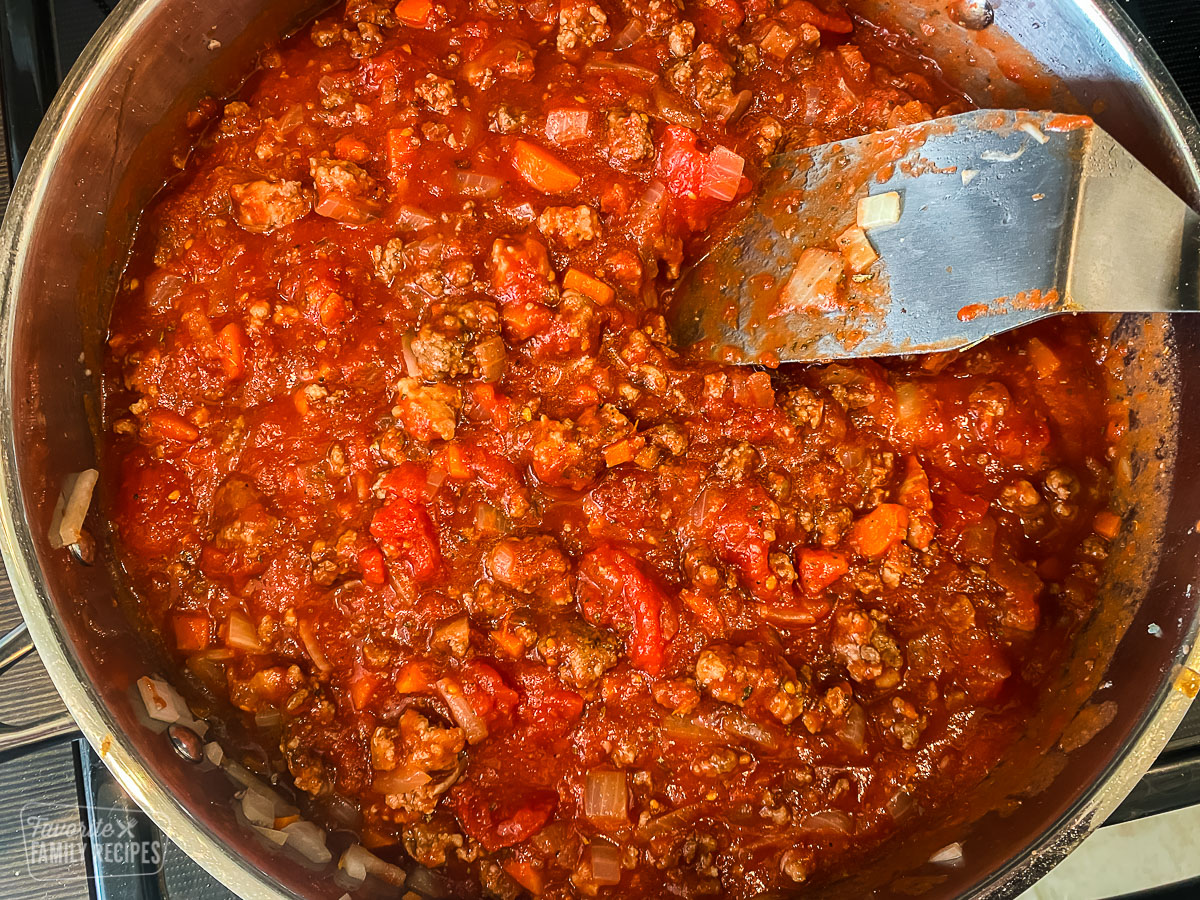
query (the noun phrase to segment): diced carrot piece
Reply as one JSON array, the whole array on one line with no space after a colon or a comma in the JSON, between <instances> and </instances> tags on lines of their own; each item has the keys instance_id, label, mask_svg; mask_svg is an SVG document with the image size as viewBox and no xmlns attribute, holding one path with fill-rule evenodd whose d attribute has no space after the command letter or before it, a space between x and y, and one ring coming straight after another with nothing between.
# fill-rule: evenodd
<instances>
[{"instance_id":1,"label":"diced carrot piece","mask_svg":"<svg viewBox=\"0 0 1200 900\"><path fill-rule=\"evenodd\" d=\"M605 447L603 452L606 464L609 468L614 467L633 460L644 444L644 438L635 435L618 441Z\"/></svg>"},{"instance_id":2,"label":"diced carrot piece","mask_svg":"<svg viewBox=\"0 0 1200 900\"><path fill-rule=\"evenodd\" d=\"M796 554L800 578L806 594L819 594L847 573L849 567L845 554L839 552L807 547L802 547Z\"/></svg>"},{"instance_id":3,"label":"diced carrot piece","mask_svg":"<svg viewBox=\"0 0 1200 900\"><path fill-rule=\"evenodd\" d=\"M402 666L397 676L395 686L397 692L403 694L424 692L431 689L435 681L431 668L427 662L409 661Z\"/></svg>"},{"instance_id":4,"label":"diced carrot piece","mask_svg":"<svg viewBox=\"0 0 1200 900\"><path fill-rule=\"evenodd\" d=\"M340 159L361 162L369 157L370 151L367 145L351 135L345 135L335 142L334 149L336 157Z\"/></svg>"},{"instance_id":5,"label":"diced carrot piece","mask_svg":"<svg viewBox=\"0 0 1200 900\"><path fill-rule=\"evenodd\" d=\"M612 301L615 295L614 289L607 284L575 268L569 268L563 278L563 289L577 291L594 300L601 305L605 305Z\"/></svg>"},{"instance_id":6,"label":"diced carrot piece","mask_svg":"<svg viewBox=\"0 0 1200 900\"><path fill-rule=\"evenodd\" d=\"M393 11L396 17L406 24L416 27L420 27L424 25L433 9L431 0L399 0Z\"/></svg>"},{"instance_id":7,"label":"diced carrot piece","mask_svg":"<svg viewBox=\"0 0 1200 900\"><path fill-rule=\"evenodd\" d=\"M1097 514L1094 520L1093 525L1095 532L1106 539L1111 540L1117 536L1120 530L1121 525L1121 521L1119 517L1110 511L1106 510Z\"/></svg>"},{"instance_id":8,"label":"diced carrot piece","mask_svg":"<svg viewBox=\"0 0 1200 900\"><path fill-rule=\"evenodd\" d=\"M544 876L541 870L536 868L529 862L521 860L510 859L504 863L503 867L508 874L523 887L535 895L540 895L544 889Z\"/></svg>"},{"instance_id":9,"label":"diced carrot piece","mask_svg":"<svg viewBox=\"0 0 1200 900\"><path fill-rule=\"evenodd\" d=\"M149 412L146 417L147 423L154 433L166 439L190 443L196 441L199 436L199 431L196 426L180 415L171 410L163 408L159 408Z\"/></svg>"},{"instance_id":10,"label":"diced carrot piece","mask_svg":"<svg viewBox=\"0 0 1200 900\"><path fill-rule=\"evenodd\" d=\"M536 189L548 193L556 193L570 191L578 185L581 179L579 175L544 148L525 140L518 140L513 147L513 165L523 180Z\"/></svg>"},{"instance_id":11,"label":"diced carrot piece","mask_svg":"<svg viewBox=\"0 0 1200 900\"><path fill-rule=\"evenodd\" d=\"M909 513L905 506L893 503L885 503L879 505L870 513L854 522L849 533L849 544L858 554L871 558L881 557L895 544L904 539L907 533Z\"/></svg>"},{"instance_id":12,"label":"diced carrot piece","mask_svg":"<svg viewBox=\"0 0 1200 900\"><path fill-rule=\"evenodd\" d=\"M230 378L239 378L244 372L244 362L248 339L243 329L235 323L228 324L215 336L215 340L225 373Z\"/></svg>"},{"instance_id":13,"label":"diced carrot piece","mask_svg":"<svg viewBox=\"0 0 1200 900\"><path fill-rule=\"evenodd\" d=\"M300 817L297 813L292 815L283 816L275 818L274 829L282 829L288 825L298 822Z\"/></svg>"},{"instance_id":14,"label":"diced carrot piece","mask_svg":"<svg viewBox=\"0 0 1200 900\"><path fill-rule=\"evenodd\" d=\"M197 651L207 649L211 639L211 621L207 615L180 615L173 616L173 626L177 649L184 651Z\"/></svg>"},{"instance_id":15,"label":"diced carrot piece","mask_svg":"<svg viewBox=\"0 0 1200 900\"><path fill-rule=\"evenodd\" d=\"M350 688L350 697L355 710L363 710L383 680L381 676L356 664L354 673L351 679Z\"/></svg>"},{"instance_id":16,"label":"diced carrot piece","mask_svg":"<svg viewBox=\"0 0 1200 900\"><path fill-rule=\"evenodd\" d=\"M458 480L464 480L470 478L472 473L468 465L464 448L460 443L451 442L439 453L439 462L449 477Z\"/></svg>"},{"instance_id":17,"label":"diced carrot piece","mask_svg":"<svg viewBox=\"0 0 1200 900\"><path fill-rule=\"evenodd\" d=\"M491 637L501 651L507 656L514 658L522 656L525 650L524 642L516 635L504 628L491 632Z\"/></svg>"}]
</instances>

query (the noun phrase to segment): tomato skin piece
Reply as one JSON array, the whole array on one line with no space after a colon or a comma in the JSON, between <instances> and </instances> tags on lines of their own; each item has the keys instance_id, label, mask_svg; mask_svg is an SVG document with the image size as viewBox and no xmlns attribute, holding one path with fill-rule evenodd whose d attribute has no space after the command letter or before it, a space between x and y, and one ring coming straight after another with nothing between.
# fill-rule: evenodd
<instances>
[{"instance_id":1,"label":"tomato skin piece","mask_svg":"<svg viewBox=\"0 0 1200 900\"><path fill-rule=\"evenodd\" d=\"M870 558L877 558L882 556L894 545L905 538L907 532L909 515L907 509L900 504L884 503L854 522L850 529L848 541L850 545L858 554Z\"/></svg>"},{"instance_id":2,"label":"tomato skin piece","mask_svg":"<svg viewBox=\"0 0 1200 900\"><path fill-rule=\"evenodd\" d=\"M431 519L425 508L402 497L398 497L379 509L372 518L369 531L376 539L385 555L402 559L409 564L414 578L421 583L427 581L440 570L441 558L436 532Z\"/></svg>"},{"instance_id":3,"label":"tomato skin piece","mask_svg":"<svg viewBox=\"0 0 1200 900\"><path fill-rule=\"evenodd\" d=\"M797 550L797 565L801 582L806 593L810 595L820 594L847 573L849 566L845 554L835 551L806 547Z\"/></svg>"},{"instance_id":4,"label":"tomato skin piece","mask_svg":"<svg viewBox=\"0 0 1200 900\"><path fill-rule=\"evenodd\" d=\"M430 488L427 469L418 463L406 461L391 469L379 480L377 488L388 499L402 498L413 503L423 503L429 498Z\"/></svg>"},{"instance_id":5,"label":"tomato skin piece","mask_svg":"<svg viewBox=\"0 0 1200 900\"><path fill-rule=\"evenodd\" d=\"M652 579L646 575L632 556L610 544L604 544L584 556L580 565L580 575L587 581L591 596L583 601L584 615L594 624L612 624L629 631L627 638L627 651L631 664L651 675L657 675L663 666L669 641L674 635L675 612L670 600Z\"/></svg>"}]
</instances>

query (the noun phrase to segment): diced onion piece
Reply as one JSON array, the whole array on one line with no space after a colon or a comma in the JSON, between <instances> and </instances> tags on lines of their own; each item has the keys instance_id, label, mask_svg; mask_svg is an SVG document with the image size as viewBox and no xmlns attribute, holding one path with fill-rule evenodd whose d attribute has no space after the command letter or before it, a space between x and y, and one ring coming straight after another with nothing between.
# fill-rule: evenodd
<instances>
[{"instance_id":1,"label":"diced onion piece","mask_svg":"<svg viewBox=\"0 0 1200 900\"><path fill-rule=\"evenodd\" d=\"M457 172L454 178L460 191L469 196L487 198L497 197L503 185L503 180L498 177L475 172Z\"/></svg>"},{"instance_id":2,"label":"diced onion piece","mask_svg":"<svg viewBox=\"0 0 1200 900\"><path fill-rule=\"evenodd\" d=\"M385 795L406 794L419 789L430 783L432 779L428 773L420 769L402 767L391 771L376 773L372 782L373 789Z\"/></svg>"},{"instance_id":3,"label":"diced onion piece","mask_svg":"<svg viewBox=\"0 0 1200 900\"><path fill-rule=\"evenodd\" d=\"M793 271L780 296L780 305L784 310L809 311L831 311L838 306L840 285L844 277L845 263L842 255L816 248L807 248L800 256Z\"/></svg>"},{"instance_id":4,"label":"diced onion piece","mask_svg":"<svg viewBox=\"0 0 1200 900\"><path fill-rule=\"evenodd\" d=\"M753 99L752 91L745 89L719 102L717 110L717 119L727 124L731 123L741 117L749 108Z\"/></svg>"},{"instance_id":5,"label":"diced onion piece","mask_svg":"<svg viewBox=\"0 0 1200 900\"><path fill-rule=\"evenodd\" d=\"M191 714L181 696L169 685L161 679L144 676L137 680L137 687L143 703L150 718L168 724L173 724L183 719L191 719Z\"/></svg>"},{"instance_id":6,"label":"diced onion piece","mask_svg":"<svg viewBox=\"0 0 1200 900\"><path fill-rule=\"evenodd\" d=\"M491 382L498 381L503 373L505 364L506 352L503 339L498 336L492 336L481 341L474 347L474 354L479 367L481 377L484 381Z\"/></svg>"},{"instance_id":7,"label":"diced onion piece","mask_svg":"<svg viewBox=\"0 0 1200 900\"><path fill-rule=\"evenodd\" d=\"M885 808L894 821L900 822L910 814L916 805L911 794L901 788L894 792L885 804Z\"/></svg>"},{"instance_id":8,"label":"diced onion piece","mask_svg":"<svg viewBox=\"0 0 1200 900\"><path fill-rule=\"evenodd\" d=\"M960 173L960 177L963 185L966 186L979 175L979 169L962 169Z\"/></svg>"},{"instance_id":9,"label":"diced onion piece","mask_svg":"<svg viewBox=\"0 0 1200 900\"><path fill-rule=\"evenodd\" d=\"M955 842L945 846L931 855L930 862L939 863L958 864L963 858L963 849L961 843Z\"/></svg>"},{"instance_id":10,"label":"diced onion piece","mask_svg":"<svg viewBox=\"0 0 1200 900\"><path fill-rule=\"evenodd\" d=\"M589 846L590 862L592 881L599 885L617 885L621 879L620 855L617 848L607 844L595 843Z\"/></svg>"},{"instance_id":11,"label":"diced onion piece","mask_svg":"<svg viewBox=\"0 0 1200 900\"><path fill-rule=\"evenodd\" d=\"M254 825L254 827L257 832L277 846L282 846L288 841L288 836L284 831L275 829L271 827Z\"/></svg>"},{"instance_id":12,"label":"diced onion piece","mask_svg":"<svg viewBox=\"0 0 1200 900\"><path fill-rule=\"evenodd\" d=\"M224 760L225 756L224 751L220 744L216 742L209 742L203 746L204 759L213 766L220 767Z\"/></svg>"},{"instance_id":13,"label":"diced onion piece","mask_svg":"<svg viewBox=\"0 0 1200 900\"><path fill-rule=\"evenodd\" d=\"M858 274L863 273L873 265L879 257L864 230L856 225L850 227L837 238L837 243L846 262L847 267L851 273Z\"/></svg>"},{"instance_id":14,"label":"diced onion piece","mask_svg":"<svg viewBox=\"0 0 1200 900\"><path fill-rule=\"evenodd\" d=\"M680 715L672 715L663 719L661 736L668 740L725 743L727 739L726 735L711 728L700 724L689 717Z\"/></svg>"},{"instance_id":15,"label":"diced onion piece","mask_svg":"<svg viewBox=\"0 0 1200 900\"><path fill-rule=\"evenodd\" d=\"M329 862L332 858L332 854L326 845L326 836L324 831L312 822L300 820L285 826L282 830L286 834L287 844L311 862L321 865Z\"/></svg>"},{"instance_id":16,"label":"diced onion piece","mask_svg":"<svg viewBox=\"0 0 1200 900\"><path fill-rule=\"evenodd\" d=\"M1020 130L1028 134L1039 144L1045 145L1049 139L1035 123L1031 122L1023 122L1018 126Z\"/></svg>"},{"instance_id":17,"label":"diced onion piece","mask_svg":"<svg viewBox=\"0 0 1200 900\"><path fill-rule=\"evenodd\" d=\"M89 509L94 488L97 482L99 473L96 469L87 469L77 475L70 481L69 488L64 484L64 493L66 497L56 528L50 534L51 547L58 548L75 544L80 540L83 523Z\"/></svg>"},{"instance_id":18,"label":"diced onion piece","mask_svg":"<svg viewBox=\"0 0 1200 900\"><path fill-rule=\"evenodd\" d=\"M866 717L863 709L858 703L853 703L848 710L845 721L836 732L837 736L857 752L862 752L866 745Z\"/></svg>"},{"instance_id":19,"label":"diced onion piece","mask_svg":"<svg viewBox=\"0 0 1200 900\"><path fill-rule=\"evenodd\" d=\"M703 126L703 119L695 109L671 90L660 84L656 84L653 90L654 112L661 118L670 123L698 131Z\"/></svg>"},{"instance_id":20,"label":"diced onion piece","mask_svg":"<svg viewBox=\"0 0 1200 900\"><path fill-rule=\"evenodd\" d=\"M478 502L475 508L475 526L478 531L485 534L500 534L509 531L509 524L505 515L495 507L483 502Z\"/></svg>"},{"instance_id":21,"label":"diced onion piece","mask_svg":"<svg viewBox=\"0 0 1200 900\"><path fill-rule=\"evenodd\" d=\"M257 727L267 729L278 728L282 723L282 713L277 709L273 707L269 707L255 712L255 723Z\"/></svg>"},{"instance_id":22,"label":"diced onion piece","mask_svg":"<svg viewBox=\"0 0 1200 900\"><path fill-rule=\"evenodd\" d=\"M396 224L414 231L420 231L436 224L437 220L425 211L415 206L405 204L400 206L396 213Z\"/></svg>"},{"instance_id":23,"label":"diced onion piece","mask_svg":"<svg viewBox=\"0 0 1200 900\"><path fill-rule=\"evenodd\" d=\"M432 500L446 479L448 474L446 470L435 464L428 469L426 477L427 497Z\"/></svg>"},{"instance_id":24,"label":"diced onion piece","mask_svg":"<svg viewBox=\"0 0 1200 900\"><path fill-rule=\"evenodd\" d=\"M718 145L708 154L701 183L701 193L726 201L733 200L736 196L742 180L745 161L743 157L726 147Z\"/></svg>"},{"instance_id":25,"label":"diced onion piece","mask_svg":"<svg viewBox=\"0 0 1200 900\"><path fill-rule=\"evenodd\" d=\"M627 822L628 816L627 808L628 796L626 772L622 771L600 769L589 771L586 777L584 804L585 815L597 824L610 825Z\"/></svg>"},{"instance_id":26,"label":"diced onion piece","mask_svg":"<svg viewBox=\"0 0 1200 900\"><path fill-rule=\"evenodd\" d=\"M412 348L412 343L414 335L410 333L405 333L401 338L401 350L405 368L405 375L408 377L420 377L420 371L418 362Z\"/></svg>"},{"instance_id":27,"label":"diced onion piece","mask_svg":"<svg viewBox=\"0 0 1200 900\"><path fill-rule=\"evenodd\" d=\"M812 814L800 824L800 830L804 832L828 834L839 834L848 836L853 833L853 823L849 815L840 810L828 810Z\"/></svg>"},{"instance_id":28,"label":"diced onion piece","mask_svg":"<svg viewBox=\"0 0 1200 900\"><path fill-rule=\"evenodd\" d=\"M587 138L589 134L589 124L590 114L587 109L571 108L557 108L549 111L546 118L545 133L547 139L556 144L562 145Z\"/></svg>"},{"instance_id":29,"label":"diced onion piece","mask_svg":"<svg viewBox=\"0 0 1200 900\"><path fill-rule=\"evenodd\" d=\"M227 645L234 648L254 652L260 652L263 648L254 625L248 617L239 611L235 611L230 614L228 619L226 641Z\"/></svg>"},{"instance_id":30,"label":"diced onion piece","mask_svg":"<svg viewBox=\"0 0 1200 900\"><path fill-rule=\"evenodd\" d=\"M404 885L407 876L403 869L382 860L361 845L353 844L345 851L339 861L339 868L353 881L361 883L369 873L389 884L399 887Z\"/></svg>"},{"instance_id":31,"label":"diced onion piece","mask_svg":"<svg viewBox=\"0 0 1200 900\"><path fill-rule=\"evenodd\" d=\"M273 827L276 819L276 798L254 785L247 787L241 799L241 807L243 815L251 824L263 827Z\"/></svg>"},{"instance_id":32,"label":"diced onion piece","mask_svg":"<svg viewBox=\"0 0 1200 900\"><path fill-rule=\"evenodd\" d=\"M868 229L896 224L900 220L901 210L901 201L899 193L894 191L883 193L862 198L858 201L856 221L859 228Z\"/></svg>"},{"instance_id":33,"label":"diced onion piece","mask_svg":"<svg viewBox=\"0 0 1200 900\"><path fill-rule=\"evenodd\" d=\"M791 53L798 42L798 38L791 32L776 23L772 23L759 41L760 48L772 56L780 60L785 60Z\"/></svg>"},{"instance_id":34,"label":"diced onion piece","mask_svg":"<svg viewBox=\"0 0 1200 900\"><path fill-rule=\"evenodd\" d=\"M463 731L468 743L473 745L481 742L489 736L486 722L478 715L469 701L463 693L460 685L451 679L443 678L436 683L436 688L449 708L454 721Z\"/></svg>"},{"instance_id":35,"label":"diced onion piece","mask_svg":"<svg viewBox=\"0 0 1200 900\"><path fill-rule=\"evenodd\" d=\"M305 649L313 663L320 672L330 672L332 667L324 653L311 622L302 621L297 625L297 630Z\"/></svg>"},{"instance_id":36,"label":"diced onion piece","mask_svg":"<svg viewBox=\"0 0 1200 900\"><path fill-rule=\"evenodd\" d=\"M612 49L618 51L626 49L632 46L644 36L646 32L645 24L638 17L633 17L616 35L613 40Z\"/></svg>"},{"instance_id":37,"label":"diced onion piece","mask_svg":"<svg viewBox=\"0 0 1200 900\"><path fill-rule=\"evenodd\" d=\"M659 75L648 68L636 64L610 59L592 59L584 65L584 74L624 76L652 84L658 80Z\"/></svg>"},{"instance_id":38,"label":"diced onion piece","mask_svg":"<svg viewBox=\"0 0 1200 900\"><path fill-rule=\"evenodd\" d=\"M342 855L339 860L338 866L344 876L356 885L361 884L368 875L364 855L369 855L369 851L367 851L359 845L355 844L349 847Z\"/></svg>"}]
</instances>

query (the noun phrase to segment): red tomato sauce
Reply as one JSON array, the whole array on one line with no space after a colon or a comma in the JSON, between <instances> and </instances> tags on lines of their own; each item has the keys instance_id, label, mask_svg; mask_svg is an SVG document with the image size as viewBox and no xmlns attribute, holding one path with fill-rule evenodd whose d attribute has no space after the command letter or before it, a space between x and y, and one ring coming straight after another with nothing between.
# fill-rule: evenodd
<instances>
[{"instance_id":1,"label":"red tomato sauce","mask_svg":"<svg viewBox=\"0 0 1200 900\"><path fill-rule=\"evenodd\" d=\"M658 299L734 204L751 193L771 153L963 110L967 104L922 74L871 62L857 45L864 32L833 0L717 0L677 7L657 0L350 2L265 54L238 100L197 110L196 150L146 215L112 318L105 404L112 518L128 581L171 653L253 722L281 722L261 740L315 807L356 808L364 841L383 856L412 858L464 895L748 897L830 877L988 772L1021 729L1077 625L1089 614L1100 562L1119 523L1108 510L1110 428L1102 342L1080 318L1028 328L959 353L767 371L695 361L671 345Z\"/></svg>"}]
</instances>

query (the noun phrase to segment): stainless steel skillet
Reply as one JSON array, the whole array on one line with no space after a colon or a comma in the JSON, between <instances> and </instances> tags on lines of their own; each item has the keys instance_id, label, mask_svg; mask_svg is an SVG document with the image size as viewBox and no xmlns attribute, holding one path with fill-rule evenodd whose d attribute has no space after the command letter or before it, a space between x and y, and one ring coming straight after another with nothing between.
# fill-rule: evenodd
<instances>
[{"instance_id":1,"label":"stainless steel skillet","mask_svg":"<svg viewBox=\"0 0 1200 900\"><path fill-rule=\"evenodd\" d=\"M339 897L328 871L310 870L252 840L232 816L230 782L178 758L163 735L145 727L132 686L140 675L167 671L154 646L145 644L116 601L121 589L97 519L88 520L101 540L96 565L83 568L48 540L53 509L65 477L103 463L91 432L107 306L140 210L170 170L170 157L185 141L182 114L203 93L230 93L254 51L307 18L318 5L297 0L125 0L90 45L51 110L27 159L0 233L0 317L3 321L0 398L0 543L28 625L52 676L85 734L136 799L185 850L231 888L246 897ZM1137 420L1124 457L1122 483L1128 529L1108 573L1101 615L1080 641L1056 693L1056 705L1032 722L1030 736L1005 768L964 802L957 823L949 814L831 892L897 898L924 884L928 898L1011 896L1046 871L1104 818L1158 753L1190 702L1188 666L1198 667L1196 585L1200 538L1194 531L1200 484L1188 475L1200 466L1195 420L1181 413L1200 405L1200 330L1188 324L1169 332L1130 318L1116 324L1126 382L1136 399ZM1198 126L1144 44L1109 0L1033 0L996 9L994 24L979 32L957 25L944 0L859 0L856 9L917 40L981 105L1063 106L1062 87L1194 206L1200 198ZM931 851L955 839L964 845L962 866L928 863ZM985 813L1016 793L1022 798L1008 817ZM1057 77L1038 76L1035 61ZM1082 719L1061 714L1083 708Z\"/></svg>"}]
</instances>

